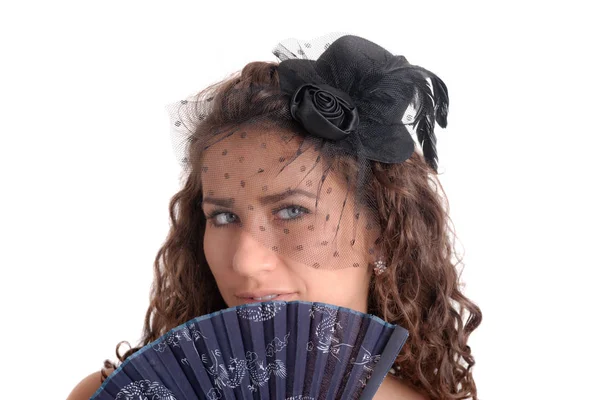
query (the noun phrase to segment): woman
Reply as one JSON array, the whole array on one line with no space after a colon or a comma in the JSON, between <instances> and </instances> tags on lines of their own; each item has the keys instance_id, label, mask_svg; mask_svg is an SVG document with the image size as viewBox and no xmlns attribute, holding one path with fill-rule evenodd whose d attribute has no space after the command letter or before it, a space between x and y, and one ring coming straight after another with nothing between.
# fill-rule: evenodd
<instances>
[{"instance_id":1,"label":"woman","mask_svg":"<svg viewBox=\"0 0 600 400\"><path fill-rule=\"evenodd\" d=\"M273 300L300 300L325 302L373 314L406 328L411 335L376 395L375 399L449 399L478 398L472 374L474 359L466 340L481 321L481 310L460 292L449 219L445 206L445 195L437 178L437 157L433 129L435 122L445 127L448 102L446 86L437 76L363 38L347 35L334 40L290 45L282 42L273 52L282 62L252 62L234 76L180 103L173 110L173 124L188 177L182 190L173 197L170 206L172 228L155 261L155 282L145 322L143 343L118 357L121 361L175 327L199 315L250 302ZM107 361L103 370L84 379L68 399L89 398L116 366ZM417 153L409 131L413 127L424 154ZM315 60L306 56L311 50L320 55Z\"/></svg>"}]
</instances>

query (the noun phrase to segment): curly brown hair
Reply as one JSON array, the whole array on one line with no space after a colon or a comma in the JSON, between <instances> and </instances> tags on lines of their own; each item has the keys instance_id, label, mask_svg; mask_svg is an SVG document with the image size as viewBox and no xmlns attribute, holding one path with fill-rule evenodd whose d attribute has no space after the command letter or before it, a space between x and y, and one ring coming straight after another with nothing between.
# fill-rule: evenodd
<instances>
[{"instance_id":1,"label":"curly brown hair","mask_svg":"<svg viewBox=\"0 0 600 400\"><path fill-rule=\"evenodd\" d=\"M418 152L414 152L410 158L399 164L372 163L374 178L367 189L376 201L382 232L380 243L387 258L388 272L372 279L369 298L369 312L391 323L405 327L411 333L394 365L400 378L433 399L477 399L477 391L472 372L475 361L467 342L470 335L481 323L482 313L479 307L461 292L457 268L463 260L452 261L456 254L453 224L449 216L446 195L435 172ZM192 167L182 189L172 197L169 208L171 227L165 242L159 250L154 263L154 279L150 304L145 317L143 337L139 345L120 355L117 345L117 358L122 362L142 347L152 342L173 328L198 316L227 308L204 256L203 241L206 218L196 207L201 191L200 174ZM276 62L252 62L231 77L207 88L202 93L211 93L224 107L216 107L202 123L202 129L233 125L254 116L258 116L288 107L288 100L280 91ZM264 86L258 101L247 101L234 88ZM117 367L107 359L105 367Z\"/></svg>"}]
</instances>

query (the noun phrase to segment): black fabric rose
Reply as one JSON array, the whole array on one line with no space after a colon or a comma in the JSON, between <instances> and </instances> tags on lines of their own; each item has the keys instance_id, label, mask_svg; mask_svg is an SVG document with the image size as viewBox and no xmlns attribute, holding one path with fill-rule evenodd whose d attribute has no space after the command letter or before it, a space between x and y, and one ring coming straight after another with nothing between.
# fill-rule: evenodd
<instances>
[{"instance_id":1,"label":"black fabric rose","mask_svg":"<svg viewBox=\"0 0 600 400\"><path fill-rule=\"evenodd\" d=\"M356 130L359 123L359 116L357 110L348 94L324 84L304 84L297 88L290 101L290 111L293 118L301 123L308 132L315 136L335 141L343 139Z\"/></svg>"}]
</instances>

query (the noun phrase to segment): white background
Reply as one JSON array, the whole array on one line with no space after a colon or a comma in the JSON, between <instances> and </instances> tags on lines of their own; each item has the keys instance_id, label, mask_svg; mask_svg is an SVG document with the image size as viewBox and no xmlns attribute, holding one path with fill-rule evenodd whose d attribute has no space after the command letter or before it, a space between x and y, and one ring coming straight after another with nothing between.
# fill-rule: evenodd
<instances>
[{"instance_id":1,"label":"white background","mask_svg":"<svg viewBox=\"0 0 600 400\"><path fill-rule=\"evenodd\" d=\"M172 152L165 106L186 96L256 60L276 60L270 51L278 41L291 37L309 39L337 30L365 37L439 75L450 89L449 128L438 129L441 180L449 197L451 214L464 252L466 294L483 309L483 323L469 341L476 359L474 374L482 399L566 399L598 396L598 283L599 198L597 185L598 117L598 14L582 2L385 2L370 1L353 4L349 1L247 2L35 1L3 2L0 8L0 213L1 398L65 398L79 380L101 367L104 358L114 358L114 345L123 339L134 343L140 336L148 298L154 258L168 231L168 202L179 186L179 167Z\"/></svg>"}]
</instances>

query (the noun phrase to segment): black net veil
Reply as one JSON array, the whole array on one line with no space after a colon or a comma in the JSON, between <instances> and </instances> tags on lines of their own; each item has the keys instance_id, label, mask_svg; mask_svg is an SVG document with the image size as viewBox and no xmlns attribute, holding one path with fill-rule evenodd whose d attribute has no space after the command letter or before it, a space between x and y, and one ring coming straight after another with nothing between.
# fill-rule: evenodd
<instances>
[{"instance_id":1,"label":"black net veil","mask_svg":"<svg viewBox=\"0 0 600 400\"><path fill-rule=\"evenodd\" d=\"M229 86L215 85L168 107L175 153L186 173L200 174L202 189L198 196L198 212L210 211L205 234L227 237L223 252L236 240L243 240L263 252L265 257L278 257L289 262L321 269L366 268L377 260L386 261L379 246L385 217L380 216L372 188L374 163L390 164L404 162L416 150L425 157L431 168L437 171L436 139L433 130L435 123L446 127L448 98L446 86L435 74L407 62L406 57L394 55L376 44L360 37L339 33L334 33L312 40L286 39L271 51L278 59L270 68L277 72L278 80L256 79L250 83L235 74Z\"/></svg>"}]
</instances>

